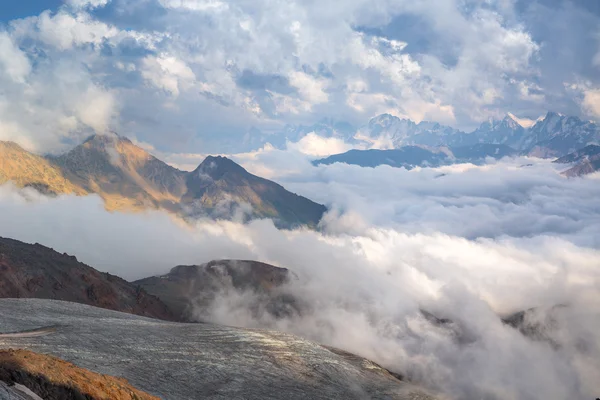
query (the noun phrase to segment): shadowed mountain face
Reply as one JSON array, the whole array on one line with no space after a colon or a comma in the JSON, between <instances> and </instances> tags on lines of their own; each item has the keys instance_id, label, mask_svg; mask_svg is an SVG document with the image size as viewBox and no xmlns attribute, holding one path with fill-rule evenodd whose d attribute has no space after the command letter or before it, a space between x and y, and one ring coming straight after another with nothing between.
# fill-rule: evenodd
<instances>
[{"instance_id":1,"label":"shadowed mountain face","mask_svg":"<svg viewBox=\"0 0 600 400\"><path fill-rule=\"evenodd\" d=\"M344 352L332 351L318 344L283 333L233 328L209 324L184 324L155 320L78 304L47 300L25 299L1 299L0 303L0 348L23 348L52 355L69 361L78 366L98 373L123 377L138 389L167 400L201 399L368 399L433 400L431 396L417 386L399 379L373 362ZM52 325L57 326L56 332L45 335L14 338L2 338L1 333L22 331Z\"/></svg>"},{"instance_id":2,"label":"shadowed mountain face","mask_svg":"<svg viewBox=\"0 0 600 400\"><path fill-rule=\"evenodd\" d=\"M316 227L326 208L305 198L289 192L276 183L253 175L234 162L224 157L209 157L193 172L181 171L166 164L125 138L115 135L95 135L64 155L45 158L30 154L13 143L0 142L0 184L11 180L20 187L31 186L44 193L57 194L69 193L82 194L95 193L103 197L107 210L138 210L162 208L186 218L205 217L228 219L235 218L271 218L278 226L286 228L300 226Z\"/></svg>"},{"instance_id":3,"label":"shadowed mountain face","mask_svg":"<svg viewBox=\"0 0 600 400\"><path fill-rule=\"evenodd\" d=\"M288 191L281 186L271 181L252 175L239 165L225 157L216 157L208 156L197 169L187 175L186 179L187 191L182 199L182 203L191 210L191 213L207 214L218 218L224 215L231 215L237 209L243 210L248 206L247 213L254 218L272 218L278 226L289 226L306 225L315 227L327 208Z\"/></svg>"},{"instance_id":4,"label":"shadowed mountain face","mask_svg":"<svg viewBox=\"0 0 600 400\"><path fill-rule=\"evenodd\" d=\"M314 161L314 165L325 164L332 164L338 162L357 165L364 167L375 167L381 165L411 169L415 167L435 167L457 163L483 163L487 157L497 159L518 154L515 150L505 145L499 144L473 144L475 145L453 147L449 148L443 147L433 150L415 146L405 146L397 149L387 150L351 150L345 153L330 156L326 158Z\"/></svg>"},{"instance_id":5,"label":"shadowed mountain face","mask_svg":"<svg viewBox=\"0 0 600 400\"><path fill-rule=\"evenodd\" d=\"M564 163L562 164L574 163L575 165L562 173L566 176L573 177L581 176L599 171L600 171L600 146L596 145L588 145L582 149L555 160L554 163Z\"/></svg>"},{"instance_id":6,"label":"shadowed mountain face","mask_svg":"<svg viewBox=\"0 0 600 400\"><path fill-rule=\"evenodd\" d=\"M286 269L255 261L241 260L216 260L202 265L184 266L177 266L165 275L138 280L132 283L143 288L148 292L161 298L179 319L186 321L201 321L208 317L208 311L218 296L228 296L235 293L248 293L247 301L253 304L244 303L244 307L254 314L266 312L276 317L286 316L298 312L296 299L282 291L282 287L294 278L292 274Z\"/></svg>"},{"instance_id":7,"label":"shadowed mountain face","mask_svg":"<svg viewBox=\"0 0 600 400\"><path fill-rule=\"evenodd\" d=\"M10 239L0 238L0 298L35 298L65 300L135 314L169 320L175 319L167 306L154 296L148 294L142 289L116 276L100 272L78 261L75 257L58 253L51 249L38 244L33 245Z\"/></svg>"}]
</instances>

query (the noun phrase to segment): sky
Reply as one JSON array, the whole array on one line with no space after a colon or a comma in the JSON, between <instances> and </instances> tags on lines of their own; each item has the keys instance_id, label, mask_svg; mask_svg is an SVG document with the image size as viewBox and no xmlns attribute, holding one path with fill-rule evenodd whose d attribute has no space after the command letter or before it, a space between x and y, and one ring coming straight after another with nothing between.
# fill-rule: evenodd
<instances>
[{"instance_id":1,"label":"sky","mask_svg":"<svg viewBox=\"0 0 600 400\"><path fill-rule=\"evenodd\" d=\"M32 0L21 2L2 2L0 13L0 140L14 140L34 152L62 152L91 134L113 131L165 153L191 153L226 152L253 129L268 133L279 132L288 124L313 124L325 118L360 126L376 115L386 112L416 121L431 120L469 131L490 117L500 118L510 111L518 117L536 118L550 110L598 121L600 117L600 9L597 2L582 0L496 0L427 0L419 2L404 0L349 0L345 2L301 0L135 0Z\"/></svg>"}]
</instances>

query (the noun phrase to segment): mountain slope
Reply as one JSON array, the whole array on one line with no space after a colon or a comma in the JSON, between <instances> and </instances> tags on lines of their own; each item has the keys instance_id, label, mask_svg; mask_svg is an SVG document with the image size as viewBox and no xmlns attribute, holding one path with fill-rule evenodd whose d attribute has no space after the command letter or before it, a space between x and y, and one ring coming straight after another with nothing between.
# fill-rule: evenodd
<instances>
[{"instance_id":1,"label":"mountain slope","mask_svg":"<svg viewBox=\"0 0 600 400\"><path fill-rule=\"evenodd\" d=\"M166 306L157 298L120 278L106 273L102 273L78 261L75 257L60 253L39 244L28 244L12 239L0 238L0 298L34 298L64 300L151 317L172 320L173 316Z\"/></svg>"},{"instance_id":2,"label":"mountain slope","mask_svg":"<svg viewBox=\"0 0 600 400\"><path fill-rule=\"evenodd\" d=\"M59 325L56 333L51 335L0 340L0 348L23 348L70 360L78 366L96 372L125 378L136 388L166 400L199 399L295 400L300 399L395 399L399 400L416 399L428 400L433 398L417 385L399 379L377 364L361 357L338 351L334 352L316 343L291 335L272 331L243 329L209 324L183 324L150 319L73 303L32 299L0 299L0 332L16 332L42 326Z\"/></svg>"},{"instance_id":3,"label":"mountain slope","mask_svg":"<svg viewBox=\"0 0 600 400\"><path fill-rule=\"evenodd\" d=\"M86 192L83 188L75 184L65 177L61 170L42 157L29 153L14 142L0 142L0 185L10 180L20 187L32 187L44 193L51 194L85 194Z\"/></svg>"},{"instance_id":4,"label":"mountain slope","mask_svg":"<svg viewBox=\"0 0 600 400\"><path fill-rule=\"evenodd\" d=\"M303 197L290 192L274 182L258 177L249 173L242 167L226 157L219 157L208 156L197 169L187 175L186 180L187 191L182 198L182 203L192 215L208 215L216 218L235 214L237 210L245 210L252 218L271 218L280 226L287 227L301 225L316 226L326 210L324 206Z\"/></svg>"},{"instance_id":5,"label":"mountain slope","mask_svg":"<svg viewBox=\"0 0 600 400\"><path fill-rule=\"evenodd\" d=\"M174 209L180 197L185 191L185 172L176 169L159 160L125 138L115 135L108 136L94 135L78 146L64 155L51 159L71 181L83 187L90 192L99 194L105 201L108 209L137 209L151 207L162 207Z\"/></svg>"},{"instance_id":6,"label":"mountain slope","mask_svg":"<svg viewBox=\"0 0 600 400\"><path fill-rule=\"evenodd\" d=\"M577 164L562 173L566 176L571 177L581 176L599 171L600 171L600 146L596 145L588 145L582 149L555 160L555 163L575 163Z\"/></svg>"}]
</instances>

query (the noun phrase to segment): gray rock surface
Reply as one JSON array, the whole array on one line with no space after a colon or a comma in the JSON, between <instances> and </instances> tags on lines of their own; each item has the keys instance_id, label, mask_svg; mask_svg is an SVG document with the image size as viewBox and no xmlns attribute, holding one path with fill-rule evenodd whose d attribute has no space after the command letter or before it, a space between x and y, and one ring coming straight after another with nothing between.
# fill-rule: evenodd
<instances>
[{"instance_id":1,"label":"gray rock surface","mask_svg":"<svg viewBox=\"0 0 600 400\"><path fill-rule=\"evenodd\" d=\"M42 400L41 398L24 386L17 384L9 385L2 381L0 381L0 400Z\"/></svg>"},{"instance_id":2,"label":"gray rock surface","mask_svg":"<svg viewBox=\"0 0 600 400\"><path fill-rule=\"evenodd\" d=\"M137 388L165 399L357 399L399 399L424 400L433 398L415 385L400 380L373 362L339 351L333 351L312 342L287 334L257 330L248 330L208 324L185 324L168 322L67 302L33 299L1 299L0 304L0 333L12 333L11 337L0 337L0 348L22 348L53 355L96 372L124 377ZM53 327L42 335L13 336L15 332L36 330L45 327Z\"/></svg>"}]
</instances>

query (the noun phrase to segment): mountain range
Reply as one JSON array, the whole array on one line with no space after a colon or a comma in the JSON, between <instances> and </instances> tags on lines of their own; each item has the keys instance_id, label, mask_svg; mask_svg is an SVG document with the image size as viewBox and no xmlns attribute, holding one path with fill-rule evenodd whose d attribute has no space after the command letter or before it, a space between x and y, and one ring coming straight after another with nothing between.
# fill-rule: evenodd
<instances>
[{"instance_id":1,"label":"mountain range","mask_svg":"<svg viewBox=\"0 0 600 400\"><path fill-rule=\"evenodd\" d=\"M95 193L102 197L108 210L141 210L151 208L168 210L185 218L195 218L204 217L230 219L270 218L280 227L310 226L314 228L327 208L288 191L276 183L250 174L242 167L226 157L208 157L192 172L181 171L166 164L126 138L115 135L94 135L64 155L43 157L28 152L12 142L0 142L0 184L10 180L20 187L32 187L46 194L74 194L81 195Z\"/></svg>"},{"instance_id":2,"label":"mountain range","mask_svg":"<svg viewBox=\"0 0 600 400\"><path fill-rule=\"evenodd\" d=\"M484 162L488 157L496 159L517 155L516 151L504 144L487 144L453 147L441 147L433 149L417 146L404 146L397 149L383 150L374 149L366 150L352 150L313 161L314 165L324 164L328 165L338 162L366 167L375 167L381 165L388 165L394 167L410 169L417 167L436 167L456 163L470 163L479 164Z\"/></svg>"},{"instance_id":3,"label":"mountain range","mask_svg":"<svg viewBox=\"0 0 600 400\"><path fill-rule=\"evenodd\" d=\"M566 116L553 112L549 112L544 116L529 124L522 124L520 119L509 113L502 119L490 119L471 132L465 132L436 122L424 121L417 123L388 114L383 114L375 117L359 128L354 128L349 124L326 119L316 124L309 126L287 125L281 132L266 135L255 129L248 132L245 137L243 151L253 150L268 142L277 147L284 148L287 141L298 141L309 133L313 132L323 137L339 138L347 143L383 149L392 149L408 146L422 146L433 148L442 146L451 147L461 147L479 144L501 144L511 147L520 154L547 158L560 157L582 148L589 144L600 144L600 126L594 122L582 120L573 116Z\"/></svg>"},{"instance_id":4,"label":"mountain range","mask_svg":"<svg viewBox=\"0 0 600 400\"><path fill-rule=\"evenodd\" d=\"M577 177L600 171L600 146L596 145L588 145L582 149L569 154L554 161L555 163L566 164L573 164L573 166L567 170L563 172L563 175L570 177Z\"/></svg>"}]
</instances>

